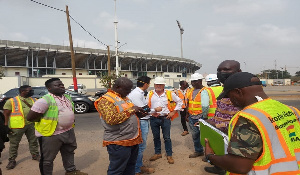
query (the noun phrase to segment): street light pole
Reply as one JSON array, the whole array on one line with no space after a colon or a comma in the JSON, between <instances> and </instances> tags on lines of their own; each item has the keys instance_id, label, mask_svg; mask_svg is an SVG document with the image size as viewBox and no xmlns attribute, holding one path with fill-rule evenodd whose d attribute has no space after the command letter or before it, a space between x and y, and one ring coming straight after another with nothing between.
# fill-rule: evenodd
<instances>
[{"instance_id":1,"label":"street light pole","mask_svg":"<svg viewBox=\"0 0 300 175\"><path fill-rule=\"evenodd\" d=\"M183 58L183 53L182 40L182 35L184 32L184 30L181 26L179 21L177 20L176 20L179 28L180 30L181 46L181 58Z\"/></svg>"},{"instance_id":2,"label":"street light pole","mask_svg":"<svg viewBox=\"0 0 300 175\"><path fill-rule=\"evenodd\" d=\"M115 49L116 65L116 74L118 77L119 73L119 69L118 56L118 41L117 28L118 20L117 22L116 9L116 0L114 0L115 2L115 18L114 22L115 30Z\"/></svg>"}]
</instances>

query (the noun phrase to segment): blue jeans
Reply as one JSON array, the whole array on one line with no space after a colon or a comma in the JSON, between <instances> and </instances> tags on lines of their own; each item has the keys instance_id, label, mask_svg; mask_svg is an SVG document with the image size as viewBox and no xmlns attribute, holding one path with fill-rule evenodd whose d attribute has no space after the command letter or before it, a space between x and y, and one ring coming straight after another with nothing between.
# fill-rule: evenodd
<instances>
[{"instance_id":1,"label":"blue jeans","mask_svg":"<svg viewBox=\"0 0 300 175\"><path fill-rule=\"evenodd\" d=\"M143 153L146 148L146 143L149 130L149 120L140 120L140 127L142 135L142 139L143 141L140 145L139 143L139 148L138 152L137 161L135 167L135 173L140 173L141 171L140 167L144 166L143 165L142 158L143 160Z\"/></svg>"},{"instance_id":2,"label":"blue jeans","mask_svg":"<svg viewBox=\"0 0 300 175\"><path fill-rule=\"evenodd\" d=\"M112 145L108 145L107 148L107 149L109 156L110 163L107 171L107 175L135 175L135 166L138 153L138 149L139 145L129 146Z\"/></svg>"},{"instance_id":3,"label":"blue jeans","mask_svg":"<svg viewBox=\"0 0 300 175\"><path fill-rule=\"evenodd\" d=\"M164 117L162 118L151 117L150 120L150 124L153 135L154 144L155 150L155 154L161 154L161 148L160 131L160 127L161 127L164 140L165 148L167 156L172 156L172 144L170 136L171 122L171 120Z\"/></svg>"},{"instance_id":4,"label":"blue jeans","mask_svg":"<svg viewBox=\"0 0 300 175\"><path fill-rule=\"evenodd\" d=\"M189 126L191 130L193 140L194 144L195 152L201 153L202 151L203 153L203 148L201 144L200 143L200 130L198 126L194 126L195 123L198 122L198 119L194 119L190 117L192 116L189 116Z\"/></svg>"}]
</instances>

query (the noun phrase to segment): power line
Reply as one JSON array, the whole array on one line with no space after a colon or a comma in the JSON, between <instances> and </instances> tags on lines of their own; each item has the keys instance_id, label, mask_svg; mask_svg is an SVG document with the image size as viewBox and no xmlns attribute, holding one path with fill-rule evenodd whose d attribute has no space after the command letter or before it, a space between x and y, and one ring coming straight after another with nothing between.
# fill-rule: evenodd
<instances>
[{"instance_id":1,"label":"power line","mask_svg":"<svg viewBox=\"0 0 300 175\"><path fill-rule=\"evenodd\" d=\"M105 46L107 46L106 44L101 41L93 35L78 22L70 15L68 16L77 24L86 32L92 37L100 43ZM31 1L38 4L52 9L66 13L66 11L58 8L53 7L48 5L34 0L29 0Z\"/></svg>"}]
</instances>

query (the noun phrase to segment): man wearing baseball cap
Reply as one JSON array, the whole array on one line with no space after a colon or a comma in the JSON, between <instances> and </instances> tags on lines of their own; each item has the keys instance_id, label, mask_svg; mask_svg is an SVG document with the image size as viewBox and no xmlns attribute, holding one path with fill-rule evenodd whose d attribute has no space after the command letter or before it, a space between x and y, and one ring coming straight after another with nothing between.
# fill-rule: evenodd
<instances>
[{"instance_id":1,"label":"man wearing baseball cap","mask_svg":"<svg viewBox=\"0 0 300 175\"><path fill-rule=\"evenodd\" d=\"M299 122L300 114L299 110L293 107L287 106L275 100L270 99L263 90L259 78L252 74L247 72L239 72L232 75L225 81L224 90L220 97L228 96L234 105L242 109L230 121L228 134L230 139L226 155L215 155L209 144L208 138L206 141L206 146L205 153L207 161L228 171L228 174L285 174L300 174L300 126Z\"/></svg>"}]
</instances>

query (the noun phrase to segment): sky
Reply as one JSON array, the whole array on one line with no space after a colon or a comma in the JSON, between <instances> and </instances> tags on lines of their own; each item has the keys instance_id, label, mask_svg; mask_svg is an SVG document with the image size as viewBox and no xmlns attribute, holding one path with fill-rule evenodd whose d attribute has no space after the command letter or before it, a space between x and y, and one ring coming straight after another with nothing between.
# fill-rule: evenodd
<instances>
[{"instance_id":1,"label":"sky","mask_svg":"<svg viewBox=\"0 0 300 175\"><path fill-rule=\"evenodd\" d=\"M176 21L177 19L184 30L182 37L183 57L188 59L195 60L203 65L198 72L203 74L216 73L217 66L224 60L233 59L241 62L241 70L257 74L267 69L288 70L293 76L296 71L300 71L300 1L296 0L116 0L116 13L118 24L117 33L121 52L131 52L170 56L181 57L180 31ZM69 45L69 40L66 13L40 5L30 0L0 0L0 39L60 45ZM100 41L114 49L115 35L114 29L115 11L115 0L34 0L65 11L67 4L71 16ZM71 19L72 34L74 46L101 49L106 47L89 35L76 23Z\"/></svg>"}]
</instances>

